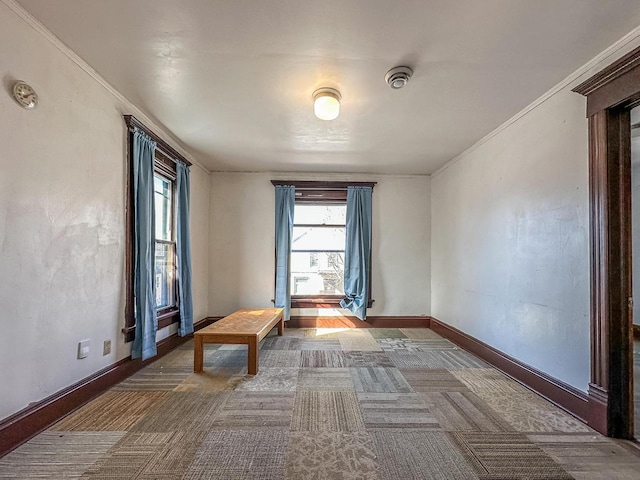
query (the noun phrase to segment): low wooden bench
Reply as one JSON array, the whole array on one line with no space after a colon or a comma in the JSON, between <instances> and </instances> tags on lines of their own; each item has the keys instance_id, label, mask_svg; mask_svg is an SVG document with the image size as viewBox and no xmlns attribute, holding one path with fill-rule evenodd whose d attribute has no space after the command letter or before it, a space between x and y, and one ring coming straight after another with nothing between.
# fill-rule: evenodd
<instances>
[{"instance_id":1,"label":"low wooden bench","mask_svg":"<svg viewBox=\"0 0 640 480\"><path fill-rule=\"evenodd\" d=\"M248 374L255 375L258 371L259 354L258 350L260 341L276 326L278 327L278 335L282 336L284 329L283 308L257 309L248 308L239 310L194 333L194 372L203 372L203 347L204 343L227 344L248 344Z\"/></svg>"}]
</instances>

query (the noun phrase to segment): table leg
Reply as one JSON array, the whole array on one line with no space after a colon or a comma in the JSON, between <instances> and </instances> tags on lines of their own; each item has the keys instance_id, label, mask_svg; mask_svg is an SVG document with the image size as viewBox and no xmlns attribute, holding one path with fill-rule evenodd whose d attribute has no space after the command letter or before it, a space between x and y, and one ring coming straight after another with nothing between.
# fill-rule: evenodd
<instances>
[{"instance_id":1,"label":"table leg","mask_svg":"<svg viewBox=\"0 0 640 480\"><path fill-rule=\"evenodd\" d=\"M257 336L253 336L248 339L248 374L252 375L256 375L258 372L259 355L258 344Z\"/></svg>"},{"instance_id":2,"label":"table leg","mask_svg":"<svg viewBox=\"0 0 640 480\"><path fill-rule=\"evenodd\" d=\"M278 329L278 334L279 336L283 336L284 328L285 327L283 318L282 317L277 325Z\"/></svg>"},{"instance_id":3,"label":"table leg","mask_svg":"<svg viewBox=\"0 0 640 480\"><path fill-rule=\"evenodd\" d=\"M203 336L195 336L194 343L194 372L199 373L203 371Z\"/></svg>"}]
</instances>

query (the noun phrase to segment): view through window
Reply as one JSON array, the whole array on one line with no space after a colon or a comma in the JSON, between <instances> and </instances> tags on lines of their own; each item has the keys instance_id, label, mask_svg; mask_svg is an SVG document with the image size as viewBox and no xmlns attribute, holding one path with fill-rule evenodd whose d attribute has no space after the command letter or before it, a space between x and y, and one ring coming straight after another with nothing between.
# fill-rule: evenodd
<instances>
[{"instance_id":1,"label":"view through window","mask_svg":"<svg viewBox=\"0 0 640 480\"><path fill-rule=\"evenodd\" d=\"M175 258L176 252L173 227L173 181L157 173L154 175L155 231L156 244L155 249L155 276L156 298L156 307L159 311L174 307L176 303L175 280Z\"/></svg>"},{"instance_id":2,"label":"view through window","mask_svg":"<svg viewBox=\"0 0 640 480\"><path fill-rule=\"evenodd\" d=\"M319 296L344 295L344 286L343 282L344 266L345 238L346 204L321 205L317 204L300 204L296 203L294 213L294 223L291 256L291 295L315 295Z\"/></svg>"}]
</instances>

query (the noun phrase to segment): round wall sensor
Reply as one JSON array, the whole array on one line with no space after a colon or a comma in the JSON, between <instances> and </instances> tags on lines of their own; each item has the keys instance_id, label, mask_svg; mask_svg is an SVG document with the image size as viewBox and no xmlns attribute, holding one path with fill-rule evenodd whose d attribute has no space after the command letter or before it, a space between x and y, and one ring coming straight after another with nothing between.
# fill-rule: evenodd
<instances>
[{"instance_id":1,"label":"round wall sensor","mask_svg":"<svg viewBox=\"0 0 640 480\"><path fill-rule=\"evenodd\" d=\"M407 84L413 73L412 69L408 67L404 66L400 66L391 69L386 73L385 77L385 81L389 84L392 89L399 89L403 87Z\"/></svg>"}]
</instances>

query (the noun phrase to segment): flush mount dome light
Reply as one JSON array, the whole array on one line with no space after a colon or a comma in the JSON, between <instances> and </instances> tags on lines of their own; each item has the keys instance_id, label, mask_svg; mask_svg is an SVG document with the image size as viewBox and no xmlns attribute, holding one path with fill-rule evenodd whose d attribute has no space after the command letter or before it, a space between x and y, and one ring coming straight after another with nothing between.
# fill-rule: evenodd
<instances>
[{"instance_id":1,"label":"flush mount dome light","mask_svg":"<svg viewBox=\"0 0 640 480\"><path fill-rule=\"evenodd\" d=\"M340 103L341 95L337 90L330 88L320 88L314 92L313 96L314 102L314 112L317 118L324 120L332 120L338 117L340 109Z\"/></svg>"}]
</instances>

